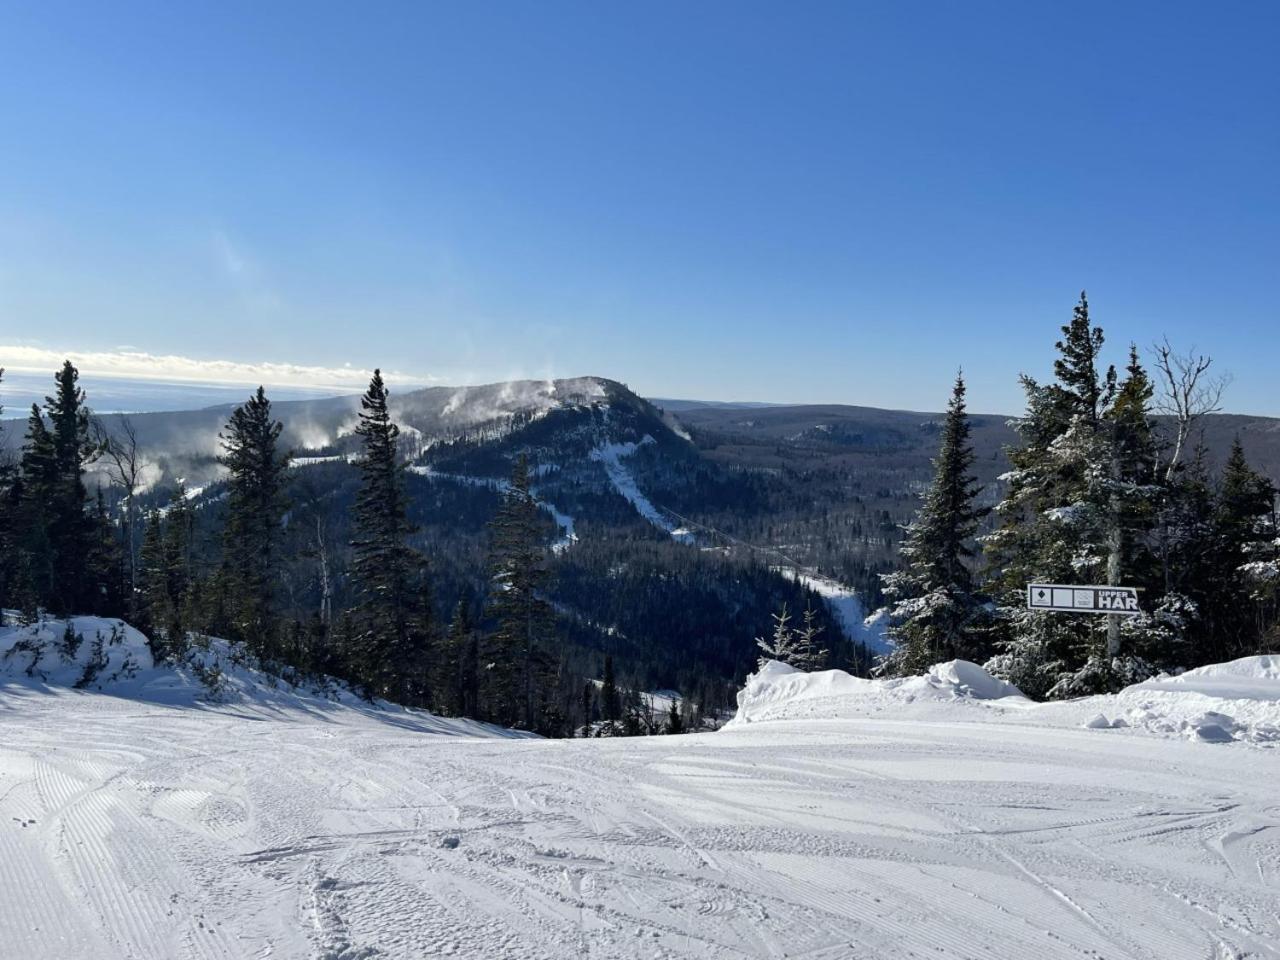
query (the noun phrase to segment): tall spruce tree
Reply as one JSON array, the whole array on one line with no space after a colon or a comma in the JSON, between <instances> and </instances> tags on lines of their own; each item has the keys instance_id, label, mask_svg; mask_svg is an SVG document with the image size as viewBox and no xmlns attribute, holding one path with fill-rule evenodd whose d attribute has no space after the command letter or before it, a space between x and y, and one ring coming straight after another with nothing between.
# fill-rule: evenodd
<instances>
[{"instance_id":1,"label":"tall spruce tree","mask_svg":"<svg viewBox=\"0 0 1280 960\"><path fill-rule=\"evenodd\" d=\"M406 542L414 530L408 519L403 465L398 454L399 427L390 418L386 385L377 369L364 396L357 433L362 440L361 487L356 502L352 570L359 601L358 617L361 631L356 652L359 673L368 693L413 705L424 705L429 694L427 679L430 663L430 609L424 558Z\"/></svg>"},{"instance_id":2,"label":"tall spruce tree","mask_svg":"<svg viewBox=\"0 0 1280 960\"><path fill-rule=\"evenodd\" d=\"M527 458L522 453L514 464L510 484L491 526L489 617L496 623L486 651L489 706L493 719L505 725L541 730L549 691L545 689L549 650L554 634L554 619L551 606L542 594L548 580L537 501L531 491Z\"/></svg>"},{"instance_id":3,"label":"tall spruce tree","mask_svg":"<svg viewBox=\"0 0 1280 960\"><path fill-rule=\"evenodd\" d=\"M615 675L613 659L611 655L606 655L604 663L600 701L602 718L610 727L620 719L621 713L621 703Z\"/></svg>"},{"instance_id":4,"label":"tall spruce tree","mask_svg":"<svg viewBox=\"0 0 1280 960\"><path fill-rule=\"evenodd\" d=\"M54 511L57 483L57 467L53 440L38 406L33 404L29 415L15 489L11 495L15 520L13 538L17 544L13 574L13 595L25 621L29 622L44 608L61 606L54 600L54 545L50 537L51 519Z\"/></svg>"},{"instance_id":5,"label":"tall spruce tree","mask_svg":"<svg viewBox=\"0 0 1280 960\"><path fill-rule=\"evenodd\" d=\"M152 509L148 512L144 520L142 543L139 551L138 574L138 595L136 605L140 621L137 626L152 638L153 649L159 647L157 628L163 628L170 616L169 606L170 600L164 550L164 530L160 511Z\"/></svg>"},{"instance_id":6,"label":"tall spruce tree","mask_svg":"<svg viewBox=\"0 0 1280 960\"><path fill-rule=\"evenodd\" d=\"M477 632L473 619L471 598L465 595L458 602L442 647L436 659L437 673L435 687L437 709L446 715L457 716L476 716L478 707L478 643Z\"/></svg>"},{"instance_id":7,"label":"tall spruce tree","mask_svg":"<svg viewBox=\"0 0 1280 960\"><path fill-rule=\"evenodd\" d=\"M69 613L79 610L89 611L96 608L103 585L91 572L89 560L96 547L96 533L94 521L87 511L88 496L84 481L85 466L92 458L96 449L89 435L89 412L85 404L85 394L78 384L79 372L68 359L55 375L55 391L46 401L52 456L51 484L47 492L47 535L51 549L52 581L48 604L56 612Z\"/></svg>"},{"instance_id":8,"label":"tall spruce tree","mask_svg":"<svg viewBox=\"0 0 1280 960\"><path fill-rule=\"evenodd\" d=\"M263 386L248 401L234 410L220 438L223 451L218 461L228 470L227 518L223 536L223 564L221 574L226 589L225 626L234 639L239 640L258 656L269 658L276 656L279 628L274 586L276 578L283 518L287 505L285 485L289 456L277 451L282 424L274 419Z\"/></svg>"},{"instance_id":9,"label":"tall spruce tree","mask_svg":"<svg viewBox=\"0 0 1280 960\"><path fill-rule=\"evenodd\" d=\"M1121 625L1113 619L1032 611L1025 608L1025 589L1028 582L1143 584L1150 572L1139 559L1155 521L1160 492L1154 477L1149 413L1150 385L1133 352L1126 381L1119 386L1114 368L1098 372L1103 331L1090 323L1087 299L1083 294L1056 347L1055 382L1045 385L1023 376L1028 412L1015 424L1023 445L1008 452L1011 465L1005 499L997 506L1001 527L984 539L1000 613L1000 651L987 667L1033 696L1068 696L1111 689L1151 671L1140 650L1178 627L1176 615L1167 609ZM1129 649L1121 648L1122 629L1128 634Z\"/></svg>"},{"instance_id":10,"label":"tall spruce tree","mask_svg":"<svg viewBox=\"0 0 1280 960\"><path fill-rule=\"evenodd\" d=\"M1232 659L1259 649L1259 640L1273 618L1276 586L1280 583L1280 547L1275 524L1275 488L1271 481L1250 467L1238 436L1233 442L1213 507L1213 547L1209 569L1211 579L1205 588L1203 602L1211 612L1208 635L1209 649L1200 651L1202 662Z\"/></svg>"},{"instance_id":11,"label":"tall spruce tree","mask_svg":"<svg viewBox=\"0 0 1280 960\"><path fill-rule=\"evenodd\" d=\"M18 546L15 535L17 528L17 497L15 493L16 480L15 473L6 456L0 459L0 626L4 626L5 610L10 606ZM4 450L3 433L3 421L0 419L0 451ZM0 384L3 383L4 368L0 367ZM0 415L3 415L3 406L0 402Z\"/></svg>"},{"instance_id":12,"label":"tall spruce tree","mask_svg":"<svg viewBox=\"0 0 1280 960\"><path fill-rule=\"evenodd\" d=\"M973 539L981 521L990 510L977 502L981 489L972 472L974 459L963 377L957 376L945 419L933 479L915 521L908 528L901 551L906 561L905 569L885 576L885 592L891 599L889 636L895 641L894 651L884 659L881 670L884 674L901 676L921 673L937 662L958 658L976 659L985 652L990 630L986 599L978 592L970 565L974 555Z\"/></svg>"}]
</instances>

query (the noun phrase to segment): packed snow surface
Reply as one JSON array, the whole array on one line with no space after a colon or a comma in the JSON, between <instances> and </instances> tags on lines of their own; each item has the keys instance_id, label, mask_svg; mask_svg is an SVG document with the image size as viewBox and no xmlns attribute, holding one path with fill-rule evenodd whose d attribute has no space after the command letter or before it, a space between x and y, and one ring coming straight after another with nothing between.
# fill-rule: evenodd
<instances>
[{"instance_id":1,"label":"packed snow surface","mask_svg":"<svg viewBox=\"0 0 1280 960\"><path fill-rule=\"evenodd\" d=\"M221 703L203 703L177 679L167 688L132 640L138 671L81 691L52 684L80 672L27 676L28 656L9 661L0 680L0 957L67 960L121 958L600 958L982 958L1195 960L1280 956L1280 753L1263 742L1210 742L1142 727L1088 729L1088 714L1125 712L1124 695L1050 706L1032 704L970 664L956 662L893 684L768 667L747 686L759 709L720 733L677 737L559 741L501 739L490 728L271 688L246 669ZM1276 693L1258 663L1165 680L1137 697L1179 696L1162 688L1222 681L1234 696L1248 687Z\"/></svg>"}]
</instances>

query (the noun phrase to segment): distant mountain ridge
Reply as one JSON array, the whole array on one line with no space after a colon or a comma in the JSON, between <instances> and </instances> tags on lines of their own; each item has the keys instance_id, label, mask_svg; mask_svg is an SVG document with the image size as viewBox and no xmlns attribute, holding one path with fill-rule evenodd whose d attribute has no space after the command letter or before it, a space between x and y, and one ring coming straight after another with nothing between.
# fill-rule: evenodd
<instances>
[{"instance_id":1,"label":"distant mountain ridge","mask_svg":"<svg viewBox=\"0 0 1280 960\"><path fill-rule=\"evenodd\" d=\"M601 377L587 376L561 379L508 381L461 387L442 386L390 391L392 410L405 435L408 453L415 457L431 446L465 440L496 440L519 421L536 420L556 410L646 406L650 416L677 433L696 434L699 450L726 458L746 456L746 462L775 467L782 461L897 455L907 459L910 470L925 467L933 452L941 412L900 410L841 404L789 404L661 398L645 401L620 382ZM170 476L183 475L189 482L204 483L215 478L218 434L235 404L223 403L198 409L128 414L143 449L155 458L170 461ZM358 394L311 399L282 399L272 405L284 425L283 443L300 457L343 455L354 450L353 431L358 421ZM1202 436L1212 463L1220 465L1233 438L1239 436L1253 465L1280 483L1280 418L1218 413L1204 418ZM990 480L1003 471L1003 448L1018 441L1010 425L1013 415L984 413L971 415L980 471ZM25 411L6 402L3 447L12 450L21 444ZM108 427L119 422L120 413L101 417ZM0 384L0 402L6 400L4 386Z\"/></svg>"}]
</instances>

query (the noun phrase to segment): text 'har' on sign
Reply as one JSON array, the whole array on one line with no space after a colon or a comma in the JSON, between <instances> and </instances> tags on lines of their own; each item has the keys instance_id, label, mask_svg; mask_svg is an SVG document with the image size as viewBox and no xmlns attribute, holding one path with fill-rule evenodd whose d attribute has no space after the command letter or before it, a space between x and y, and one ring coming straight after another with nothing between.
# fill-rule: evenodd
<instances>
[{"instance_id":1,"label":"text 'har' on sign","mask_svg":"<svg viewBox=\"0 0 1280 960\"><path fill-rule=\"evenodd\" d=\"M1027 585L1027 607L1033 610L1079 613L1090 613L1132 615L1140 613L1137 588L1105 585L1034 584Z\"/></svg>"}]
</instances>

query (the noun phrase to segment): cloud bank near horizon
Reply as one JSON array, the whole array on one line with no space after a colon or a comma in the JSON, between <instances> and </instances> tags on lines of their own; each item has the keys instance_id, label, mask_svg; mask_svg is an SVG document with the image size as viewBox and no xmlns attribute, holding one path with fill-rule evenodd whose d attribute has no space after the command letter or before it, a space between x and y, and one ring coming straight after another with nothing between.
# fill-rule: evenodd
<instances>
[{"instance_id":1,"label":"cloud bank near horizon","mask_svg":"<svg viewBox=\"0 0 1280 960\"><path fill-rule=\"evenodd\" d=\"M106 351L58 351L39 346L0 344L0 368L23 373L50 373L68 359L84 374L100 377L111 377L153 381L219 385L280 386L341 390L362 389L367 385L373 370L349 366L331 367L275 362L247 362L218 359L201 359L177 355L158 355L130 349ZM420 376L398 371L383 370L384 379L391 384L425 386L440 383L442 378L432 375Z\"/></svg>"}]
</instances>

